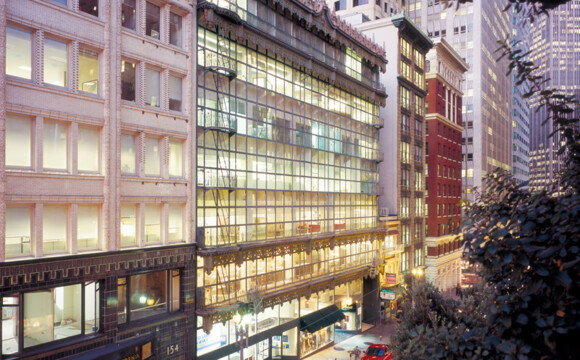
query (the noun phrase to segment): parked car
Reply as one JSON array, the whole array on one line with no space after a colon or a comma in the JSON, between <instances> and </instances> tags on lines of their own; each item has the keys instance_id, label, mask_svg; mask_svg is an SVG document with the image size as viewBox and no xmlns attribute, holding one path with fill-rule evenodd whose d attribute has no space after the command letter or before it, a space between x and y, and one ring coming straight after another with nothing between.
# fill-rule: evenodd
<instances>
[{"instance_id":1,"label":"parked car","mask_svg":"<svg viewBox=\"0 0 580 360\"><path fill-rule=\"evenodd\" d=\"M381 344L371 344L366 351L364 355L361 360L392 360L393 356L392 352L387 345Z\"/></svg>"}]
</instances>

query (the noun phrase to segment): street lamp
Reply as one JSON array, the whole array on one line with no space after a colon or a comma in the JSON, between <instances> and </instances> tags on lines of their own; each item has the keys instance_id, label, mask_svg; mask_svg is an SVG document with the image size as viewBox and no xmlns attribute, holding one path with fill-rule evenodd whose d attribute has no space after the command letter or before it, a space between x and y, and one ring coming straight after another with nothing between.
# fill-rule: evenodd
<instances>
[{"instance_id":1,"label":"street lamp","mask_svg":"<svg viewBox=\"0 0 580 360\"><path fill-rule=\"evenodd\" d=\"M244 360L244 348L248 347L249 327L245 317L236 312L232 319L235 325L236 341L240 349L240 360Z\"/></svg>"}]
</instances>

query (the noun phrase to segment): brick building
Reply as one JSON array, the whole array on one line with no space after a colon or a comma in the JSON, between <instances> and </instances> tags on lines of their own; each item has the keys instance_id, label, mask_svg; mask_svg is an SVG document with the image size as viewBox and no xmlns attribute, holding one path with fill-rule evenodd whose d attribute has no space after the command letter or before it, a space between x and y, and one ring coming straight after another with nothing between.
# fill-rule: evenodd
<instances>
[{"instance_id":1,"label":"brick building","mask_svg":"<svg viewBox=\"0 0 580 360\"><path fill-rule=\"evenodd\" d=\"M426 73L427 90L426 139L426 245L427 249L426 264L426 278L443 291L460 284L461 251L456 233L461 223L461 209L460 202L462 195L461 167L462 159L462 95L461 88L463 76L468 67L458 54L444 38L439 38L426 57Z\"/></svg>"}]
</instances>

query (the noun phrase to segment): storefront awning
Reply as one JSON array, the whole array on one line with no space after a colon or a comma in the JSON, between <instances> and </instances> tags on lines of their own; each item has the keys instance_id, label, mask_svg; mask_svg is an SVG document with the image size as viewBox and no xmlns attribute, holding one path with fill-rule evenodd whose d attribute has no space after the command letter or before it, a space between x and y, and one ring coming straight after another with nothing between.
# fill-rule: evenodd
<instances>
[{"instance_id":1,"label":"storefront awning","mask_svg":"<svg viewBox=\"0 0 580 360\"><path fill-rule=\"evenodd\" d=\"M317 311L301 317L300 322L300 331L314 332L323 328L331 325L344 319L345 317L341 310L335 305L332 305Z\"/></svg>"}]
</instances>

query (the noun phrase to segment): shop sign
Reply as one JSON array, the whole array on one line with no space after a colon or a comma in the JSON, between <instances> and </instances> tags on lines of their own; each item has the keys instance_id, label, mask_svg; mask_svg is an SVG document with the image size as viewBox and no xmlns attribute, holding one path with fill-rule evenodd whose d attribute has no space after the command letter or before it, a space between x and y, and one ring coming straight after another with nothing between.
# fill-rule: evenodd
<instances>
[{"instance_id":1,"label":"shop sign","mask_svg":"<svg viewBox=\"0 0 580 360\"><path fill-rule=\"evenodd\" d=\"M397 283L396 278L396 274L392 273L386 273L385 276L386 284L395 284Z\"/></svg>"},{"instance_id":2,"label":"shop sign","mask_svg":"<svg viewBox=\"0 0 580 360\"><path fill-rule=\"evenodd\" d=\"M394 291L393 290L385 289L381 289L380 294L380 298L384 300L394 300L396 297L396 295Z\"/></svg>"}]
</instances>

